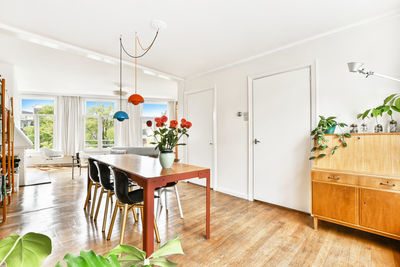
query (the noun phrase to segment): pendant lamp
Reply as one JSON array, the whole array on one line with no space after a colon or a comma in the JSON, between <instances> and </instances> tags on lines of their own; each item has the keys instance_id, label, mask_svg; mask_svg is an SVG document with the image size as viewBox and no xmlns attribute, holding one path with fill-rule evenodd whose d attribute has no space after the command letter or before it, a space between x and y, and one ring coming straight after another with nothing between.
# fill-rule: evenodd
<instances>
[{"instance_id":1,"label":"pendant lamp","mask_svg":"<svg viewBox=\"0 0 400 267\"><path fill-rule=\"evenodd\" d=\"M114 114L113 118L116 119L121 122L125 120L125 119L129 119L129 117L127 113L122 110L122 47L120 44L120 81L119 85L120 87L120 91L119 96L120 94L120 111L118 111Z\"/></svg>"},{"instance_id":2,"label":"pendant lamp","mask_svg":"<svg viewBox=\"0 0 400 267\"><path fill-rule=\"evenodd\" d=\"M137 94L137 48L138 38L136 32L135 34L135 41L134 46L135 52L134 57L135 55L134 62L135 60L134 73L135 91L135 93L131 95L128 99L128 102L132 103L134 105L138 105L144 102L144 98L141 95Z\"/></svg>"},{"instance_id":3,"label":"pendant lamp","mask_svg":"<svg viewBox=\"0 0 400 267\"><path fill-rule=\"evenodd\" d=\"M132 103L134 105L138 105L144 102L144 98L139 94L137 92L137 59L142 57L150 50L154 43L157 38L159 31L161 28L165 28L166 26L165 22L160 21L158 20L154 20L152 24L153 27L157 29L156 33L152 41L149 46L145 48L141 43L139 37L138 39L137 33L135 33L134 44L134 55L129 54L123 45L122 40L122 36L120 39L120 45L125 54L134 59L134 93L128 98L128 102ZM138 55L137 50L137 46L139 45L140 47L143 52L142 54Z\"/></svg>"}]
</instances>

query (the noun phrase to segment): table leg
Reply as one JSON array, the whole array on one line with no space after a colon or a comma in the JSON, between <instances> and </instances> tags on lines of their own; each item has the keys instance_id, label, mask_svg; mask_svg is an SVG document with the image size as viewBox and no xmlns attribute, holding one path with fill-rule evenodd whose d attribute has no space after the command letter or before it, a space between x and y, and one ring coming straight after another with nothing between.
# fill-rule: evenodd
<instances>
[{"instance_id":1,"label":"table leg","mask_svg":"<svg viewBox=\"0 0 400 267\"><path fill-rule=\"evenodd\" d=\"M143 187L144 191L144 212L143 235L143 250L147 253L147 257L148 257L153 253L154 249L154 213L154 187L150 185L147 185Z\"/></svg>"},{"instance_id":2,"label":"table leg","mask_svg":"<svg viewBox=\"0 0 400 267\"><path fill-rule=\"evenodd\" d=\"M210 173L208 173L206 177L206 239L209 239L210 237Z\"/></svg>"}]
</instances>

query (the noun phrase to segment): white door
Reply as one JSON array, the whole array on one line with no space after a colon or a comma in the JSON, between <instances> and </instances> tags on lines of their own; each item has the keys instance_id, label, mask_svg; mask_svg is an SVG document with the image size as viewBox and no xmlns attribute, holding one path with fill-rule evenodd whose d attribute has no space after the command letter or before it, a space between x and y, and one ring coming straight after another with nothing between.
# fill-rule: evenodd
<instances>
[{"instance_id":1,"label":"white door","mask_svg":"<svg viewBox=\"0 0 400 267\"><path fill-rule=\"evenodd\" d=\"M253 118L254 126L253 130L254 172L254 199L310 213L310 193L309 162L311 114L311 79L310 69L309 67L272 75L253 80Z\"/></svg>"},{"instance_id":2,"label":"white door","mask_svg":"<svg viewBox=\"0 0 400 267\"><path fill-rule=\"evenodd\" d=\"M211 168L211 188L213 184L213 117L214 97L213 88L209 90L207 90L186 94L186 116L187 120L191 121L193 126L189 129L189 137L187 140L187 163L193 165ZM207 184L206 183L205 179L194 178L189 181L204 186Z\"/></svg>"}]
</instances>

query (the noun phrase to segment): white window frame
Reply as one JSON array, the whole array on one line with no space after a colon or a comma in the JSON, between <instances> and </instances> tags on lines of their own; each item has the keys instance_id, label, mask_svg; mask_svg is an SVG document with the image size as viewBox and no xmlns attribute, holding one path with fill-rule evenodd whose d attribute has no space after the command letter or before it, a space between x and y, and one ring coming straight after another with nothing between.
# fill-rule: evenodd
<instances>
[{"instance_id":1,"label":"white window frame","mask_svg":"<svg viewBox=\"0 0 400 267\"><path fill-rule=\"evenodd\" d=\"M152 123L152 127L151 127L153 131L156 129L154 118L155 120L156 116L155 117L147 116L143 116L143 108L142 106L141 125L144 122L148 122L146 121L151 120L153 124ZM168 101L165 102L161 101L153 101L149 102L145 102L145 104L165 104L167 107L166 111L167 113L166 115L168 116ZM143 130L142 128L141 137L141 145L144 146L143 139ZM150 145L154 147L156 145ZM169 120L171 119L169 118L168 118Z\"/></svg>"},{"instance_id":2,"label":"white window frame","mask_svg":"<svg viewBox=\"0 0 400 267\"><path fill-rule=\"evenodd\" d=\"M54 97L49 96L33 95L21 95L20 98L20 121L26 118L27 117L33 117L34 125L34 144L33 149L29 149L35 151L39 151L40 149L40 117L44 117L48 116L53 118L53 148L54 150L57 143L57 137L56 133L57 125L57 114L56 116L57 108L57 99ZM54 113L52 114L23 114L22 111L22 102L24 99L31 100L50 100L54 101ZM21 123L19 121L19 127L21 127Z\"/></svg>"},{"instance_id":3,"label":"white window frame","mask_svg":"<svg viewBox=\"0 0 400 267\"><path fill-rule=\"evenodd\" d=\"M114 104L114 113L117 106L117 101L109 99L101 99L85 98L84 101L84 115L83 113L84 121L84 130L83 128L84 134L83 132L84 140L84 151L102 151L107 150L107 148L103 148L103 138L102 133L103 123L103 119L109 119L113 120L113 114L109 115L88 115L86 114L87 110L87 102L109 102ZM96 118L98 123L97 134L97 148L89 147L87 147L86 132L86 122L87 118ZM113 145L115 145L116 127L117 126L114 121L114 136Z\"/></svg>"}]
</instances>

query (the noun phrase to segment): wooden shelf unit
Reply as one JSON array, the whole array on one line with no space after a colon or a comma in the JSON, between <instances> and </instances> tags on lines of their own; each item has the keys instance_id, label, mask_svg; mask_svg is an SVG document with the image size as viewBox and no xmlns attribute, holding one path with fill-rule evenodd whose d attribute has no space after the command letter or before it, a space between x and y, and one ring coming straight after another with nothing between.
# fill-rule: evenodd
<instances>
[{"instance_id":1,"label":"wooden shelf unit","mask_svg":"<svg viewBox=\"0 0 400 267\"><path fill-rule=\"evenodd\" d=\"M314 218L314 228L318 228L318 219L331 222L400 240L400 217L396 215L400 209L400 133L381 133L379 134L353 134L351 138L347 140L348 145L346 148L342 147L332 156L330 155L315 161L311 172L312 194L312 214ZM335 135L327 135L328 143L330 147L340 143Z\"/></svg>"},{"instance_id":2,"label":"wooden shelf unit","mask_svg":"<svg viewBox=\"0 0 400 267\"><path fill-rule=\"evenodd\" d=\"M1 206L3 210L3 214L1 224L5 222L7 218L7 205L10 203L11 199L10 195L14 192L14 121L13 98L11 97L8 102L9 108L7 106L6 92L5 79L1 79L1 120L1 153L0 157L2 161L1 168Z\"/></svg>"}]
</instances>

